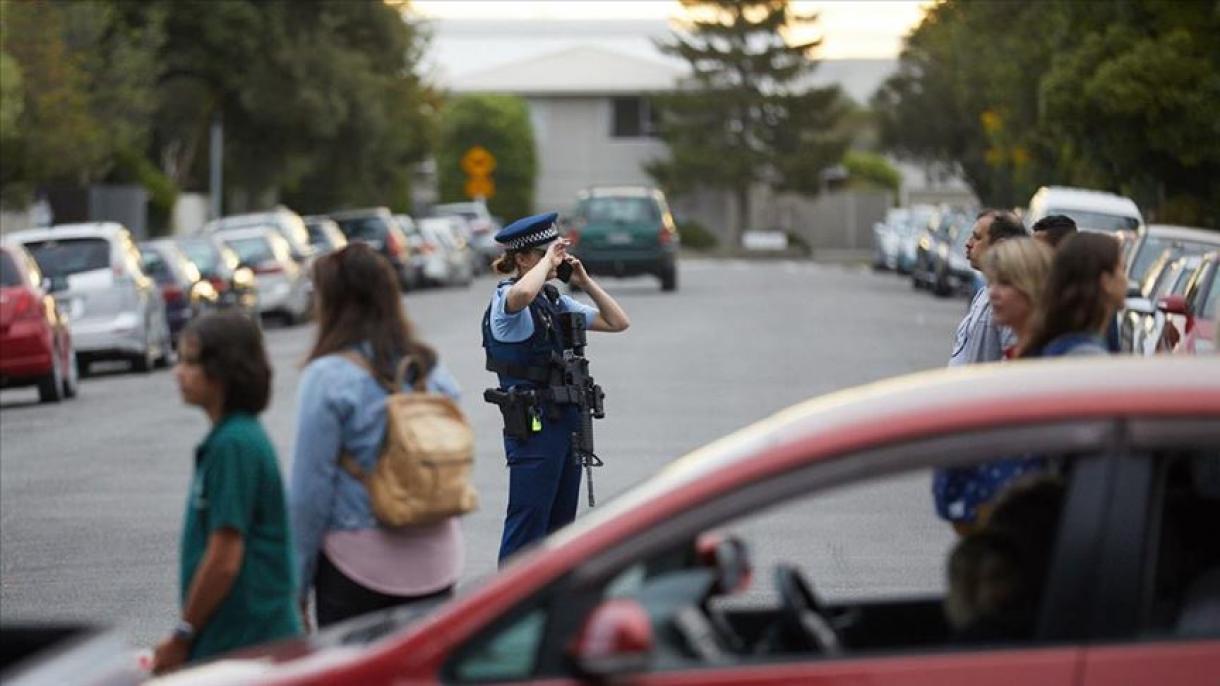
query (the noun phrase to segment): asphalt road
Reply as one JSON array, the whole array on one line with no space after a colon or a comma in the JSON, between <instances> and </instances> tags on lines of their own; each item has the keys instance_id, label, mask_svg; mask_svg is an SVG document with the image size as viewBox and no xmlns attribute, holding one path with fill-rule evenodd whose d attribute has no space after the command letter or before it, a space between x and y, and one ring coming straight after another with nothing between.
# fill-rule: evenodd
<instances>
[{"instance_id":1,"label":"asphalt road","mask_svg":"<svg viewBox=\"0 0 1220 686\"><path fill-rule=\"evenodd\" d=\"M591 334L588 351L594 375L605 390L607 417L595 424L598 453L608 462L594 477L603 503L688 451L794 403L833 390L945 364L953 329L966 308L962 300L939 300L911 289L907 280L848 267L799 262L691 261L681 264L679 292L666 295L648 278L603 281L633 319L631 330L619 335ZM177 615L178 541L194 447L208 429L202 411L182 404L171 373L131 374L119 366L84 380L79 398L59 405L38 406L34 389L13 389L0 394L0 621L83 621L120 626L134 646L148 645L172 627ZM915 474L866 489L852 489L806 505L756 517L738 527L751 542L758 567L806 549L797 560L824 594L918 591L939 588L949 534L930 512L927 474ZM478 433L477 479L483 507L463 520L467 556L463 584L494 571L507 485L497 410L480 399L493 377L484 370L478 323L494 284L485 276L470 288L409 293L405 302L421 336L435 345L464 388L463 405ZM286 471L291 459L297 378L315 331L312 324L290 328L269 328L267 339L275 370L273 402L263 418Z\"/></svg>"}]
</instances>

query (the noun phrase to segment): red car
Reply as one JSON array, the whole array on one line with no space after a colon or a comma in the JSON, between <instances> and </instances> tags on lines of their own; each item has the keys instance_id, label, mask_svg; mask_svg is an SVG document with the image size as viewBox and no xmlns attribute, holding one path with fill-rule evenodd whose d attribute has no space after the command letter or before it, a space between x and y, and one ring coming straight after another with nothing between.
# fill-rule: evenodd
<instances>
[{"instance_id":1,"label":"red car","mask_svg":"<svg viewBox=\"0 0 1220 686\"><path fill-rule=\"evenodd\" d=\"M458 599L428 609L404 608L353 619L310 638L258 648L178 673L173 684L295 684L540 683L905 685L1004 684L1099 686L1126 684L1216 685L1220 668L1220 361L1201 357L1023 361L925 373L842 391L798 405L670 463L650 480L581 518ZM932 513L929 468L989 465L1016 455L1043 465L997 497L987 526L960 539Z\"/></svg>"},{"instance_id":2,"label":"red car","mask_svg":"<svg viewBox=\"0 0 1220 686\"><path fill-rule=\"evenodd\" d=\"M1170 294L1160 300L1158 307L1168 315L1175 315L1182 320L1182 333L1173 337L1178 341L1172 351L1181 354L1214 354L1217 349L1217 329L1220 319L1216 314L1220 308L1220 253L1213 252L1204 256L1189 278L1184 294Z\"/></svg>"},{"instance_id":3,"label":"red car","mask_svg":"<svg viewBox=\"0 0 1220 686\"><path fill-rule=\"evenodd\" d=\"M21 246L6 245L0 248L0 388L31 385L38 385L40 402L55 402L76 396L78 379L77 364L68 321L58 308L52 295L44 290L43 279L37 264Z\"/></svg>"}]
</instances>

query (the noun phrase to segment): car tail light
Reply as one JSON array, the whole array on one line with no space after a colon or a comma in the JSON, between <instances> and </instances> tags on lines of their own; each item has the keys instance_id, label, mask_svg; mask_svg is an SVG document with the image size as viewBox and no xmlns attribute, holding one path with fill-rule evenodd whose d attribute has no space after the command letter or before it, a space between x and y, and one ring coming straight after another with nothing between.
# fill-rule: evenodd
<instances>
[{"instance_id":1,"label":"car tail light","mask_svg":"<svg viewBox=\"0 0 1220 686\"><path fill-rule=\"evenodd\" d=\"M219 294L228 290L229 286L228 282L221 278L216 276L207 277L207 280Z\"/></svg>"},{"instance_id":2,"label":"car tail light","mask_svg":"<svg viewBox=\"0 0 1220 686\"><path fill-rule=\"evenodd\" d=\"M394 232L390 231L386 235L385 246L388 255L393 258L400 258L403 253L404 247L397 235Z\"/></svg>"},{"instance_id":3,"label":"car tail light","mask_svg":"<svg viewBox=\"0 0 1220 686\"><path fill-rule=\"evenodd\" d=\"M667 227L663 225L658 234L658 240L661 246L666 246L672 244L674 236L674 232Z\"/></svg>"},{"instance_id":4,"label":"car tail light","mask_svg":"<svg viewBox=\"0 0 1220 686\"><path fill-rule=\"evenodd\" d=\"M182 288L175 285L169 285L163 287L161 291L163 298L166 303L177 303L182 301L185 294Z\"/></svg>"},{"instance_id":5,"label":"car tail light","mask_svg":"<svg viewBox=\"0 0 1220 686\"><path fill-rule=\"evenodd\" d=\"M260 263L253 268L254 274L277 274L285 272L283 266L275 261L271 260Z\"/></svg>"},{"instance_id":6,"label":"car tail light","mask_svg":"<svg viewBox=\"0 0 1220 686\"><path fill-rule=\"evenodd\" d=\"M28 290L20 290L13 306L12 316L13 320L38 319L42 319L42 312L38 305L38 300L34 294Z\"/></svg>"}]
</instances>

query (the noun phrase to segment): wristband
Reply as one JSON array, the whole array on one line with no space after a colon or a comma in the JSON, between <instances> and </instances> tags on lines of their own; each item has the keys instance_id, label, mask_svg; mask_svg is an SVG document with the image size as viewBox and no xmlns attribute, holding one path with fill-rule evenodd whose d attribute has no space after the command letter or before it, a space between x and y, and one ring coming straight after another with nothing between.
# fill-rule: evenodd
<instances>
[{"instance_id":1,"label":"wristband","mask_svg":"<svg viewBox=\"0 0 1220 686\"><path fill-rule=\"evenodd\" d=\"M185 620L180 620L172 631L172 637L189 643L195 637L196 633L194 626Z\"/></svg>"}]
</instances>

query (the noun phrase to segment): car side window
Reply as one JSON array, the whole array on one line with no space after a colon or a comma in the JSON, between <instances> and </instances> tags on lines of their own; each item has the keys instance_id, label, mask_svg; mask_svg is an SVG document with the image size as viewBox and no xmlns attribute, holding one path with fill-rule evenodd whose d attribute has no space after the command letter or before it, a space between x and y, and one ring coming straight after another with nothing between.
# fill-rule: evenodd
<instances>
[{"instance_id":1,"label":"car side window","mask_svg":"<svg viewBox=\"0 0 1220 686\"><path fill-rule=\"evenodd\" d=\"M1019 470L1013 462L991 461L952 468L970 483L957 497L972 499L960 532L938 516L930 486L938 477L926 470L894 474L801 496L715 526L716 534L737 541L742 552L731 555L711 554L697 539L625 567L602 585L601 599L635 600L651 621L654 640L652 670L683 669L710 664L802 659L854 654L1029 643L1039 640L1040 609L1046 596L1075 463L1066 456L1038 456Z\"/></svg>"},{"instance_id":2,"label":"car side window","mask_svg":"<svg viewBox=\"0 0 1220 686\"><path fill-rule=\"evenodd\" d=\"M547 609L546 605L533 608L517 615L504 624L485 634L463 650L456 661L452 663L452 673L459 682L487 682L525 680L534 675L546 625Z\"/></svg>"},{"instance_id":3,"label":"car side window","mask_svg":"<svg viewBox=\"0 0 1220 686\"><path fill-rule=\"evenodd\" d=\"M1183 637L1201 636L1220 637L1220 540L1216 527L1220 519L1220 450L1212 450L1163 455L1158 462L1152 505L1154 525L1145 558L1154 564L1145 604L1144 634Z\"/></svg>"}]
</instances>

